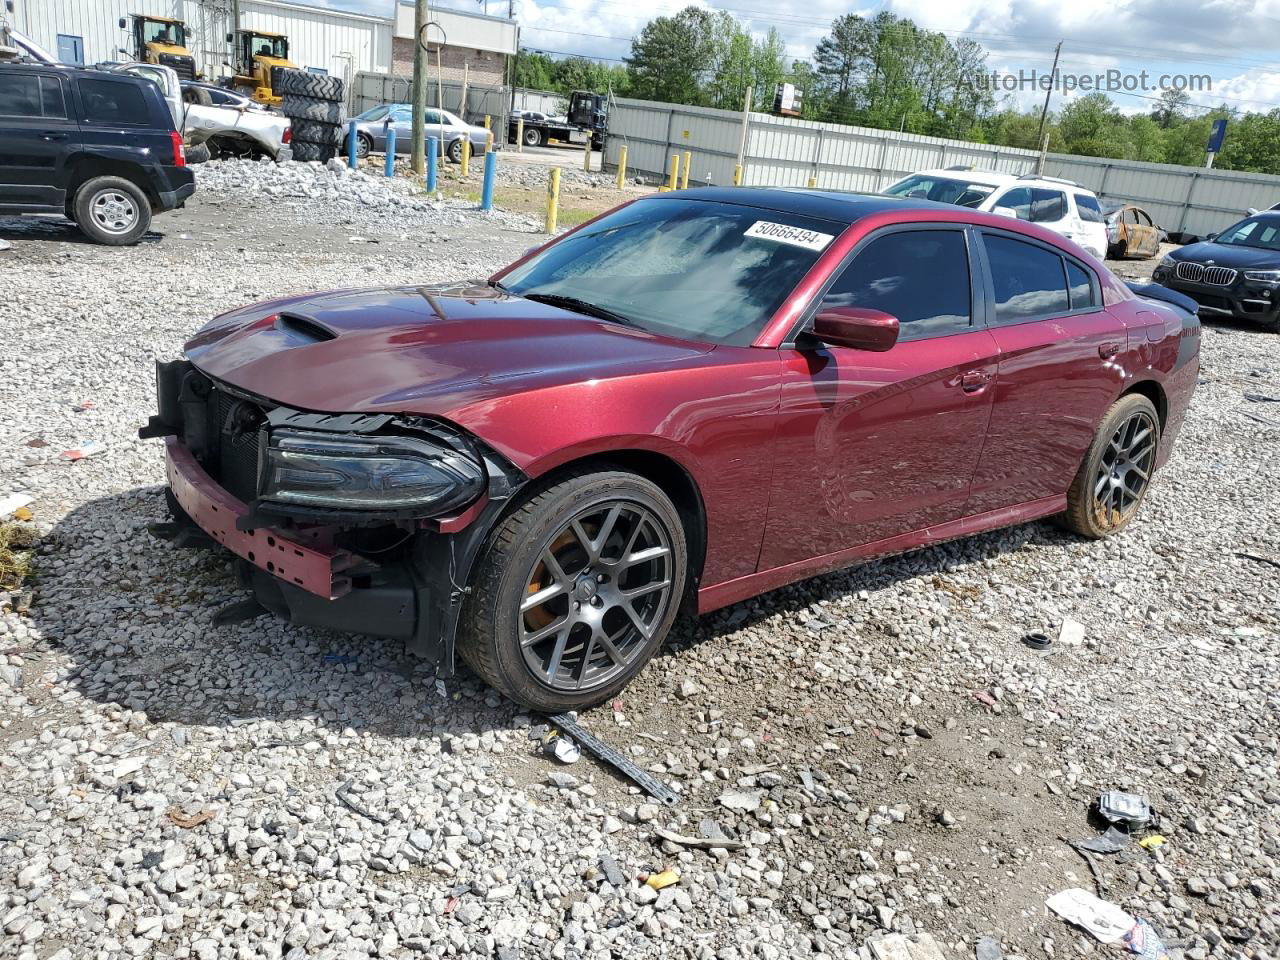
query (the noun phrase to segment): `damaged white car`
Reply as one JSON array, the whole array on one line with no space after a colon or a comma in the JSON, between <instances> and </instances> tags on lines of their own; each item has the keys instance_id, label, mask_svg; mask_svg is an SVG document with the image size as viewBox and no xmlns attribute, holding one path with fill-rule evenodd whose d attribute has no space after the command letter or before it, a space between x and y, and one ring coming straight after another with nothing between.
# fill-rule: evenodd
<instances>
[{"instance_id":1,"label":"damaged white car","mask_svg":"<svg viewBox=\"0 0 1280 960\"><path fill-rule=\"evenodd\" d=\"M174 118L175 127L182 133L187 149L187 161L193 163L225 156L255 158L265 156L279 162L293 158L289 144L291 138L290 119L266 111L214 105L208 91L196 85L182 85L178 76L171 68L154 64L135 62L114 66L112 70L150 79L159 86Z\"/></svg>"}]
</instances>

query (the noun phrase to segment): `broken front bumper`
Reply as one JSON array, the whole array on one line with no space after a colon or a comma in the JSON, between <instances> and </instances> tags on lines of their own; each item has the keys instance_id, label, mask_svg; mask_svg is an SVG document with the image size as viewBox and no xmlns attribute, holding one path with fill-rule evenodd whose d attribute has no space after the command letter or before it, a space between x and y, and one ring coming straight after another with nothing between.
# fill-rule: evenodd
<instances>
[{"instance_id":1,"label":"broken front bumper","mask_svg":"<svg viewBox=\"0 0 1280 960\"><path fill-rule=\"evenodd\" d=\"M236 523L249 514L248 507L219 486L176 437L165 439L167 476L173 495L187 516L209 536L247 562L287 583L327 600L335 600L351 592L352 580L344 574L354 565L354 558L348 552L328 547L310 545L286 538L277 531L259 528L242 531Z\"/></svg>"}]
</instances>

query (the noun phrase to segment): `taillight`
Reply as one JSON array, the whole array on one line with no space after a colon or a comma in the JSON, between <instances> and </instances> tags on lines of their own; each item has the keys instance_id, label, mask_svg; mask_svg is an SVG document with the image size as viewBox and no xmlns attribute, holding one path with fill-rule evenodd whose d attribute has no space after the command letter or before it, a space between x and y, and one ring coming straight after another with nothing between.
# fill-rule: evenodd
<instances>
[{"instance_id":1,"label":"taillight","mask_svg":"<svg viewBox=\"0 0 1280 960\"><path fill-rule=\"evenodd\" d=\"M282 143L287 145L291 143L292 135L292 131L291 126L285 129L282 138Z\"/></svg>"},{"instance_id":2,"label":"taillight","mask_svg":"<svg viewBox=\"0 0 1280 960\"><path fill-rule=\"evenodd\" d=\"M170 137L173 148L173 165L179 167L184 167L186 163L185 151L183 141L181 135L176 131L170 131Z\"/></svg>"}]
</instances>

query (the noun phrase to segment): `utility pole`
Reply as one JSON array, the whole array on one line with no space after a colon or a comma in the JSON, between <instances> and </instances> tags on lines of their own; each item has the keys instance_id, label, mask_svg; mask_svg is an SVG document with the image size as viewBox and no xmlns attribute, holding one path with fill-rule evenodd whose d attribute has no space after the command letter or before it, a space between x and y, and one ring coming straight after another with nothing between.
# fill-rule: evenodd
<instances>
[{"instance_id":1,"label":"utility pole","mask_svg":"<svg viewBox=\"0 0 1280 960\"><path fill-rule=\"evenodd\" d=\"M1046 90L1046 95L1040 119L1037 140L1043 143L1044 130L1050 98L1056 76L1056 72L1063 41L1059 41L1055 48L1055 53L1050 78L1050 82Z\"/></svg>"},{"instance_id":2,"label":"utility pole","mask_svg":"<svg viewBox=\"0 0 1280 960\"><path fill-rule=\"evenodd\" d=\"M412 98L413 110L411 134L412 138L411 164L415 176L422 176L425 172L426 151L425 134L425 115L427 96L427 68L425 34L428 21L428 7L427 0L415 0L413 77L412 84Z\"/></svg>"}]
</instances>

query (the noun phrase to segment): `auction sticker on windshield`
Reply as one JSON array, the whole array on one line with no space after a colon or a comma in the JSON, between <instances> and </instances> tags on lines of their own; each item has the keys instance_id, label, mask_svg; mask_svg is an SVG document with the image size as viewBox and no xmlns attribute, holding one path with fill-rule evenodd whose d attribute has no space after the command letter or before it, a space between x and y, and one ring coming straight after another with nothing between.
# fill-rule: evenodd
<instances>
[{"instance_id":1,"label":"auction sticker on windshield","mask_svg":"<svg viewBox=\"0 0 1280 960\"><path fill-rule=\"evenodd\" d=\"M780 223L765 221L757 221L745 231L745 236L797 246L817 251L823 250L834 237L828 234Z\"/></svg>"}]
</instances>

